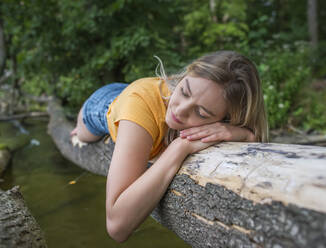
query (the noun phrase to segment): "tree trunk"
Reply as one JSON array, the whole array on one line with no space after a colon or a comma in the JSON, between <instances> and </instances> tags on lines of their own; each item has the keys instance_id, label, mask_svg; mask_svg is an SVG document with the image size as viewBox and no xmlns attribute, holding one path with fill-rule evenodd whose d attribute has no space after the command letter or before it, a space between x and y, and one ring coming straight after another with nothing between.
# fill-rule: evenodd
<instances>
[{"instance_id":1,"label":"tree trunk","mask_svg":"<svg viewBox=\"0 0 326 248\"><path fill-rule=\"evenodd\" d=\"M319 147L279 144L245 143L222 143L190 156L185 160L181 168L173 180L166 193L152 214L156 220L173 231L193 247L317 247L322 248L326 247L326 148ZM48 131L64 156L83 168L100 175L106 175L114 147L112 140L104 144L103 140L97 143L74 146L70 140L69 133L74 126L65 119L62 108L55 102L51 102L48 109L50 117Z\"/></svg>"},{"instance_id":2,"label":"tree trunk","mask_svg":"<svg viewBox=\"0 0 326 248\"><path fill-rule=\"evenodd\" d=\"M18 187L14 187L14 188L5 192L0 189L0 248L17 248L15 247L24 248L36 248L47 247L40 228L34 218L30 213L26 206L23 198L18 189Z\"/></svg>"},{"instance_id":3,"label":"tree trunk","mask_svg":"<svg viewBox=\"0 0 326 248\"><path fill-rule=\"evenodd\" d=\"M4 36L3 23L1 17L0 18L0 78L4 73L6 58L5 41Z\"/></svg>"},{"instance_id":4,"label":"tree trunk","mask_svg":"<svg viewBox=\"0 0 326 248\"><path fill-rule=\"evenodd\" d=\"M216 8L216 3L215 1L217 0L209 0L209 5L212 18L212 21L215 23L217 23L218 19L217 21Z\"/></svg>"},{"instance_id":5,"label":"tree trunk","mask_svg":"<svg viewBox=\"0 0 326 248\"><path fill-rule=\"evenodd\" d=\"M316 48L318 44L318 30L317 11L317 0L308 0L307 3L308 7L307 10L308 28L310 39L311 44L313 48Z\"/></svg>"}]
</instances>

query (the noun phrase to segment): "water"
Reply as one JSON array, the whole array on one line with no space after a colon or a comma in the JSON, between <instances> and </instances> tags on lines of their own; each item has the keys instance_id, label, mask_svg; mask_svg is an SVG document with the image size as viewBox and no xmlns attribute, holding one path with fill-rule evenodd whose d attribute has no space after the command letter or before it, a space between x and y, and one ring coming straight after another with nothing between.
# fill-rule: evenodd
<instances>
[{"instance_id":1,"label":"water","mask_svg":"<svg viewBox=\"0 0 326 248\"><path fill-rule=\"evenodd\" d=\"M10 123L0 122L0 143L15 142L20 139L25 141L25 145L13 154L12 163L3 176L4 181L0 185L2 189L6 190L16 185L20 185L20 189L30 210L43 230L47 243L49 247L71 248L90 247L144 247L172 247L176 248L191 247L172 232L162 226L149 217L124 244L118 244L107 235L105 223L105 197L106 177L98 176L85 171L63 158L46 132L47 121L28 121L22 125L28 131L27 135L20 133L18 128Z\"/></svg>"}]
</instances>

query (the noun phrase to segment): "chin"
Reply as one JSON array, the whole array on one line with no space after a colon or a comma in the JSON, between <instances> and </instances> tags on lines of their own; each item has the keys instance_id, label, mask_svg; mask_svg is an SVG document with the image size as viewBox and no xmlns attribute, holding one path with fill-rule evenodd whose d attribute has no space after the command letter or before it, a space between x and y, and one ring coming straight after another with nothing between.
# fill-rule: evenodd
<instances>
[{"instance_id":1,"label":"chin","mask_svg":"<svg viewBox=\"0 0 326 248\"><path fill-rule=\"evenodd\" d=\"M168 118L167 117L165 121L168 127L175 130L181 130L184 128L180 126L182 125L177 123L173 120Z\"/></svg>"}]
</instances>

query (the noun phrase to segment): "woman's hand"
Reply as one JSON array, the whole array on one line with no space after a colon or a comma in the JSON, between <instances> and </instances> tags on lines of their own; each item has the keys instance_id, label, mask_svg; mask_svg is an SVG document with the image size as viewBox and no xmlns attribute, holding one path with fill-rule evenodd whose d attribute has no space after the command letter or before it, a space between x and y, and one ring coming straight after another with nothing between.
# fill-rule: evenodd
<instances>
[{"instance_id":1,"label":"woman's hand","mask_svg":"<svg viewBox=\"0 0 326 248\"><path fill-rule=\"evenodd\" d=\"M254 134L252 132L245 128L234 126L228 123L216 122L209 124L205 125L191 128L180 131L180 137L186 139L190 141L200 140L205 143L213 142L232 141L236 141L240 142L241 141L254 142L255 140Z\"/></svg>"},{"instance_id":2,"label":"woman's hand","mask_svg":"<svg viewBox=\"0 0 326 248\"><path fill-rule=\"evenodd\" d=\"M195 140L191 141L187 139L184 139L180 137L178 137L171 143L175 143L177 146L177 147L176 151L180 152L184 152L186 155L194 153L202 150L206 148L220 142L203 142L200 140ZM180 149L182 150L177 150Z\"/></svg>"}]
</instances>

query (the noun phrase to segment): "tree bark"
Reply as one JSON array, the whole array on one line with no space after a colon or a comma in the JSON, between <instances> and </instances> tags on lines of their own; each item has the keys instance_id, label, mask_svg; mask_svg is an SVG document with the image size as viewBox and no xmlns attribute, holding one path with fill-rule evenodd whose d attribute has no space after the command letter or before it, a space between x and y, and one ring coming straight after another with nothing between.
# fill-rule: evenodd
<instances>
[{"instance_id":1,"label":"tree bark","mask_svg":"<svg viewBox=\"0 0 326 248\"><path fill-rule=\"evenodd\" d=\"M5 64L6 60L6 56L5 41L4 35L3 24L1 17L0 18L0 78L4 73Z\"/></svg>"},{"instance_id":2,"label":"tree bark","mask_svg":"<svg viewBox=\"0 0 326 248\"><path fill-rule=\"evenodd\" d=\"M209 4L210 10L212 17L212 21L215 23L217 23L218 19L217 21L216 8L216 3L215 1L217 0L209 0Z\"/></svg>"},{"instance_id":3,"label":"tree bark","mask_svg":"<svg viewBox=\"0 0 326 248\"><path fill-rule=\"evenodd\" d=\"M317 247L322 248L326 246L326 148L319 147L279 144L245 143L222 143L190 156L185 160L181 168L173 180L166 193L152 214L156 220L173 231L193 247ZM68 135L74 125L67 121L60 106L55 102L50 102L48 110L50 117L48 131L64 156L83 168L100 175L106 175L114 147L113 141L104 142L105 139L97 143L74 146Z\"/></svg>"},{"instance_id":4,"label":"tree bark","mask_svg":"<svg viewBox=\"0 0 326 248\"><path fill-rule=\"evenodd\" d=\"M17 248L15 247L24 248L42 248L47 247L43 235L39 226L34 218L29 211L26 206L23 198L18 189L18 187L14 187L14 188L5 192L0 189L0 248Z\"/></svg>"},{"instance_id":5,"label":"tree bark","mask_svg":"<svg viewBox=\"0 0 326 248\"><path fill-rule=\"evenodd\" d=\"M317 0L308 0L307 3L308 7L307 10L308 28L310 39L311 44L313 48L316 48L318 44L318 30L317 11Z\"/></svg>"}]
</instances>

